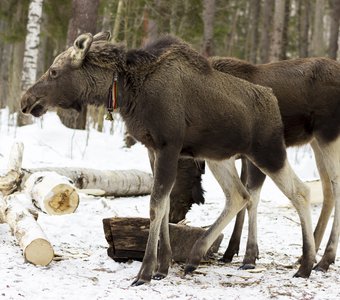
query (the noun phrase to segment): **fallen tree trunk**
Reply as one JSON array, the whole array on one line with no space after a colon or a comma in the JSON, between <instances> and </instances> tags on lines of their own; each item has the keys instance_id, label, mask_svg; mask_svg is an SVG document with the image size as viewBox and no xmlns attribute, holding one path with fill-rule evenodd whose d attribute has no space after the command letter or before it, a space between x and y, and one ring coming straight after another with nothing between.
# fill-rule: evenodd
<instances>
[{"instance_id":1,"label":"fallen tree trunk","mask_svg":"<svg viewBox=\"0 0 340 300\"><path fill-rule=\"evenodd\" d=\"M117 171L105 170L99 170L84 168L35 168L33 169L22 169L24 176L21 182L25 182L32 173L44 171L53 171L72 180L76 188L81 189L93 189L97 191L100 190L103 196L114 196L118 197L123 196L137 196L150 194L153 184L153 179L151 174L137 170L121 170Z\"/></svg>"},{"instance_id":2,"label":"fallen tree trunk","mask_svg":"<svg viewBox=\"0 0 340 300\"><path fill-rule=\"evenodd\" d=\"M103 219L103 226L106 240L109 244L108 255L116 261L124 262L130 259L139 260L143 259L149 232L149 224L150 220L146 218L115 218L117 217ZM206 230L202 228L184 225L172 224L170 222L169 226L171 247L172 249L172 258L178 262L185 262L195 242ZM218 251L218 249L223 238L223 234L220 234L208 251L207 256Z\"/></svg>"},{"instance_id":3,"label":"fallen tree trunk","mask_svg":"<svg viewBox=\"0 0 340 300\"><path fill-rule=\"evenodd\" d=\"M4 197L0 197L0 217L2 221L7 223L10 227L12 232L15 236L26 260L32 264L46 266L52 261L54 254L53 248L39 225L34 218L19 202L15 194Z\"/></svg>"},{"instance_id":4,"label":"fallen tree trunk","mask_svg":"<svg viewBox=\"0 0 340 300\"><path fill-rule=\"evenodd\" d=\"M24 145L21 143L16 142L12 146L10 153L9 161L6 175L0 176L0 192L4 195L9 195L15 191L19 188L22 176L21 169Z\"/></svg>"},{"instance_id":5,"label":"fallen tree trunk","mask_svg":"<svg viewBox=\"0 0 340 300\"><path fill-rule=\"evenodd\" d=\"M55 172L36 172L29 176L25 183L25 187L24 189L27 195L37 207L41 209L44 212L50 215L59 215L73 213L77 208L79 204L79 196L74 185L70 181L70 179Z\"/></svg>"}]
</instances>

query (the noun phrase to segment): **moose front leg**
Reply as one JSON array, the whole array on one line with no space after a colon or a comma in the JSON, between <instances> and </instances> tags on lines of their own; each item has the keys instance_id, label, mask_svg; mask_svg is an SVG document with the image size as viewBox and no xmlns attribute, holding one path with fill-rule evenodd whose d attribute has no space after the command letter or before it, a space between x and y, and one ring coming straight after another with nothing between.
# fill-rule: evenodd
<instances>
[{"instance_id":1,"label":"moose front leg","mask_svg":"<svg viewBox=\"0 0 340 300\"><path fill-rule=\"evenodd\" d=\"M171 251L169 235L168 216L166 218L169 208L169 196L172 188L175 181L179 152L177 148L168 146L154 152L155 156L154 165L154 184L150 200L150 227L148 240L142 264L139 272L132 284L134 287L150 281L154 272L157 267L157 251L159 238L161 235L160 249L159 253L160 257L158 264L158 270L156 274L156 279L165 278L171 259Z\"/></svg>"}]
</instances>

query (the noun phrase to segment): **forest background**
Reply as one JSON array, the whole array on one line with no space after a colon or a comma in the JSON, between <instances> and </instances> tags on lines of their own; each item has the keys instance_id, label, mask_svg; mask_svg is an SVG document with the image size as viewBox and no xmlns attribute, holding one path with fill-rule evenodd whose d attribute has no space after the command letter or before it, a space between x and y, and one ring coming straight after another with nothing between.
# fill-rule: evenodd
<instances>
[{"instance_id":1,"label":"forest background","mask_svg":"<svg viewBox=\"0 0 340 300\"><path fill-rule=\"evenodd\" d=\"M122 42L129 48L141 47L161 34L170 33L178 36L188 42L205 56L231 56L247 60L253 63L262 63L299 57L324 56L336 59L338 55L340 0L179 0L24 0L0 0L0 108L9 107L9 125L20 126L35 122L30 118L19 113L19 103L21 94L43 74L53 61L55 56L73 43L74 39L83 32L94 33L105 30L112 31L112 42ZM103 130L104 107L97 108L89 106L80 113L61 111L57 112L63 124L70 128L85 129L93 127L99 131Z\"/></svg>"}]
</instances>

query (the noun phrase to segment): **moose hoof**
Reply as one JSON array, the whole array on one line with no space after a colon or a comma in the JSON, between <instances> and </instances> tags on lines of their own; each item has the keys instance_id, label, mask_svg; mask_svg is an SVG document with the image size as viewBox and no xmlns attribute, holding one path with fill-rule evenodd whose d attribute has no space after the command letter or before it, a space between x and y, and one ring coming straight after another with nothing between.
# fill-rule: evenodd
<instances>
[{"instance_id":1,"label":"moose hoof","mask_svg":"<svg viewBox=\"0 0 340 300\"><path fill-rule=\"evenodd\" d=\"M255 264L246 263L248 264L244 264L238 268L240 269L238 270L246 270L255 269L256 265L255 267Z\"/></svg>"},{"instance_id":2,"label":"moose hoof","mask_svg":"<svg viewBox=\"0 0 340 300\"><path fill-rule=\"evenodd\" d=\"M300 270L292 276L295 278L309 278L311 272L300 271Z\"/></svg>"},{"instance_id":3,"label":"moose hoof","mask_svg":"<svg viewBox=\"0 0 340 300\"><path fill-rule=\"evenodd\" d=\"M326 273L328 269L329 268L326 269L322 267L317 265L318 266L316 266L312 269L318 272L321 272Z\"/></svg>"},{"instance_id":4,"label":"moose hoof","mask_svg":"<svg viewBox=\"0 0 340 300\"><path fill-rule=\"evenodd\" d=\"M191 274L197 269L197 266L191 265L187 265L185 266L184 275Z\"/></svg>"},{"instance_id":5,"label":"moose hoof","mask_svg":"<svg viewBox=\"0 0 340 300\"><path fill-rule=\"evenodd\" d=\"M159 273L155 273L157 274L153 275L152 279L157 280L161 280L165 278L167 276L165 274Z\"/></svg>"},{"instance_id":6,"label":"moose hoof","mask_svg":"<svg viewBox=\"0 0 340 300\"><path fill-rule=\"evenodd\" d=\"M220 260L221 262L230 263L232 262L234 256L237 255L238 257L239 249L230 249L228 248L221 259Z\"/></svg>"},{"instance_id":7,"label":"moose hoof","mask_svg":"<svg viewBox=\"0 0 340 300\"><path fill-rule=\"evenodd\" d=\"M312 269L319 272L327 273L326 272L328 271L330 264L326 263L322 263L322 261L321 261Z\"/></svg>"},{"instance_id":8,"label":"moose hoof","mask_svg":"<svg viewBox=\"0 0 340 300\"><path fill-rule=\"evenodd\" d=\"M229 253L227 254L226 252L223 257L219 259L220 262L229 263L231 263L232 262L233 258L236 253L231 254Z\"/></svg>"},{"instance_id":9,"label":"moose hoof","mask_svg":"<svg viewBox=\"0 0 340 300\"><path fill-rule=\"evenodd\" d=\"M140 279L136 279L132 282L131 286L134 287L142 285L146 283L148 283L148 281Z\"/></svg>"},{"instance_id":10,"label":"moose hoof","mask_svg":"<svg viewBox=\"0 0 340 300\"><path fill-rule=\"evenodd\" d=\"M227 257L223 257L221 258L217 261L224 263L231 263L232 262L232 258Z\"/></svg>"}]
</instances>

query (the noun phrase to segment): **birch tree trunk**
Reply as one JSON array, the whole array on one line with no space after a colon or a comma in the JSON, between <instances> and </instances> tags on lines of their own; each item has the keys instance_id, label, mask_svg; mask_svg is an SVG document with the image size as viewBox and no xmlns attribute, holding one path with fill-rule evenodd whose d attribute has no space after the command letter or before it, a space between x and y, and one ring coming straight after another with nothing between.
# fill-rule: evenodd
<instances>
[{"instance_id":1,"label":"birch tree trunk","mask_svg":"<svg viewBox=\"0 0 340 300\"><path fill-rule=\"evenodd\" d=\"M31 0L29 7L28 19L27 28L27 33L25 43L25 50L23 62L22 83L22 90L25 91L36 81L38 55L38 48L40 40L40 26L42 14L42 10L43 0Z\"/></svg>"},{"instance_id":2,"label":"birch tree trunk","mask_svg":"<svg viewBox=\"0 0 340 300\"><path fill-rule=\"evenodd\" d=\"M215 12L215 0L203 0L203 19L204 27L203 42L202 51L201 51L204 56L211 56L214 54L213 45L214 20Z\"/></svg>"},{"instance_id":3,"label":"birch tree trunk","mask_svg":"<svg viewBox=\"0 0 340 300\"><path fill-rule=\"evenodd\" d=\"M285 0L276 0L275 2L274 23L274 29L272 39L270 55L270 61L278 61L280 58L281 51L282 47L283 37L283 31L285 15Z\"/></svg>"},{"instance_id":4,"label":"birch tree trunk","mask_svg":"<svg viewBox=\"0 0 340 300\"><path fill-rule=\"evenodd\" d=\"M122 13L124 5L124 0L119 0L118 3L117 10L116 12L114 24L112 34L111 40L113 43L117 42L119 33L122 16Z\"/></svg>"},{"instance_id":5,"label":"birch tree trunk","mask_svg":"<svg viewBox=\"0 0 340 300\"><path fill-rule=\"evenodd\" d=\"M37 74L37 65L39 52L40 32L40 27L42 16L42 10L43 0L31 0L29 6L27 27L27 31L25 43L25 50L24 54L22 70L21 87L22 92L26 91L36 80ZM18 112L18 125L25 125L31 123L31 118Z\"/></svg>"}]
</instances>

